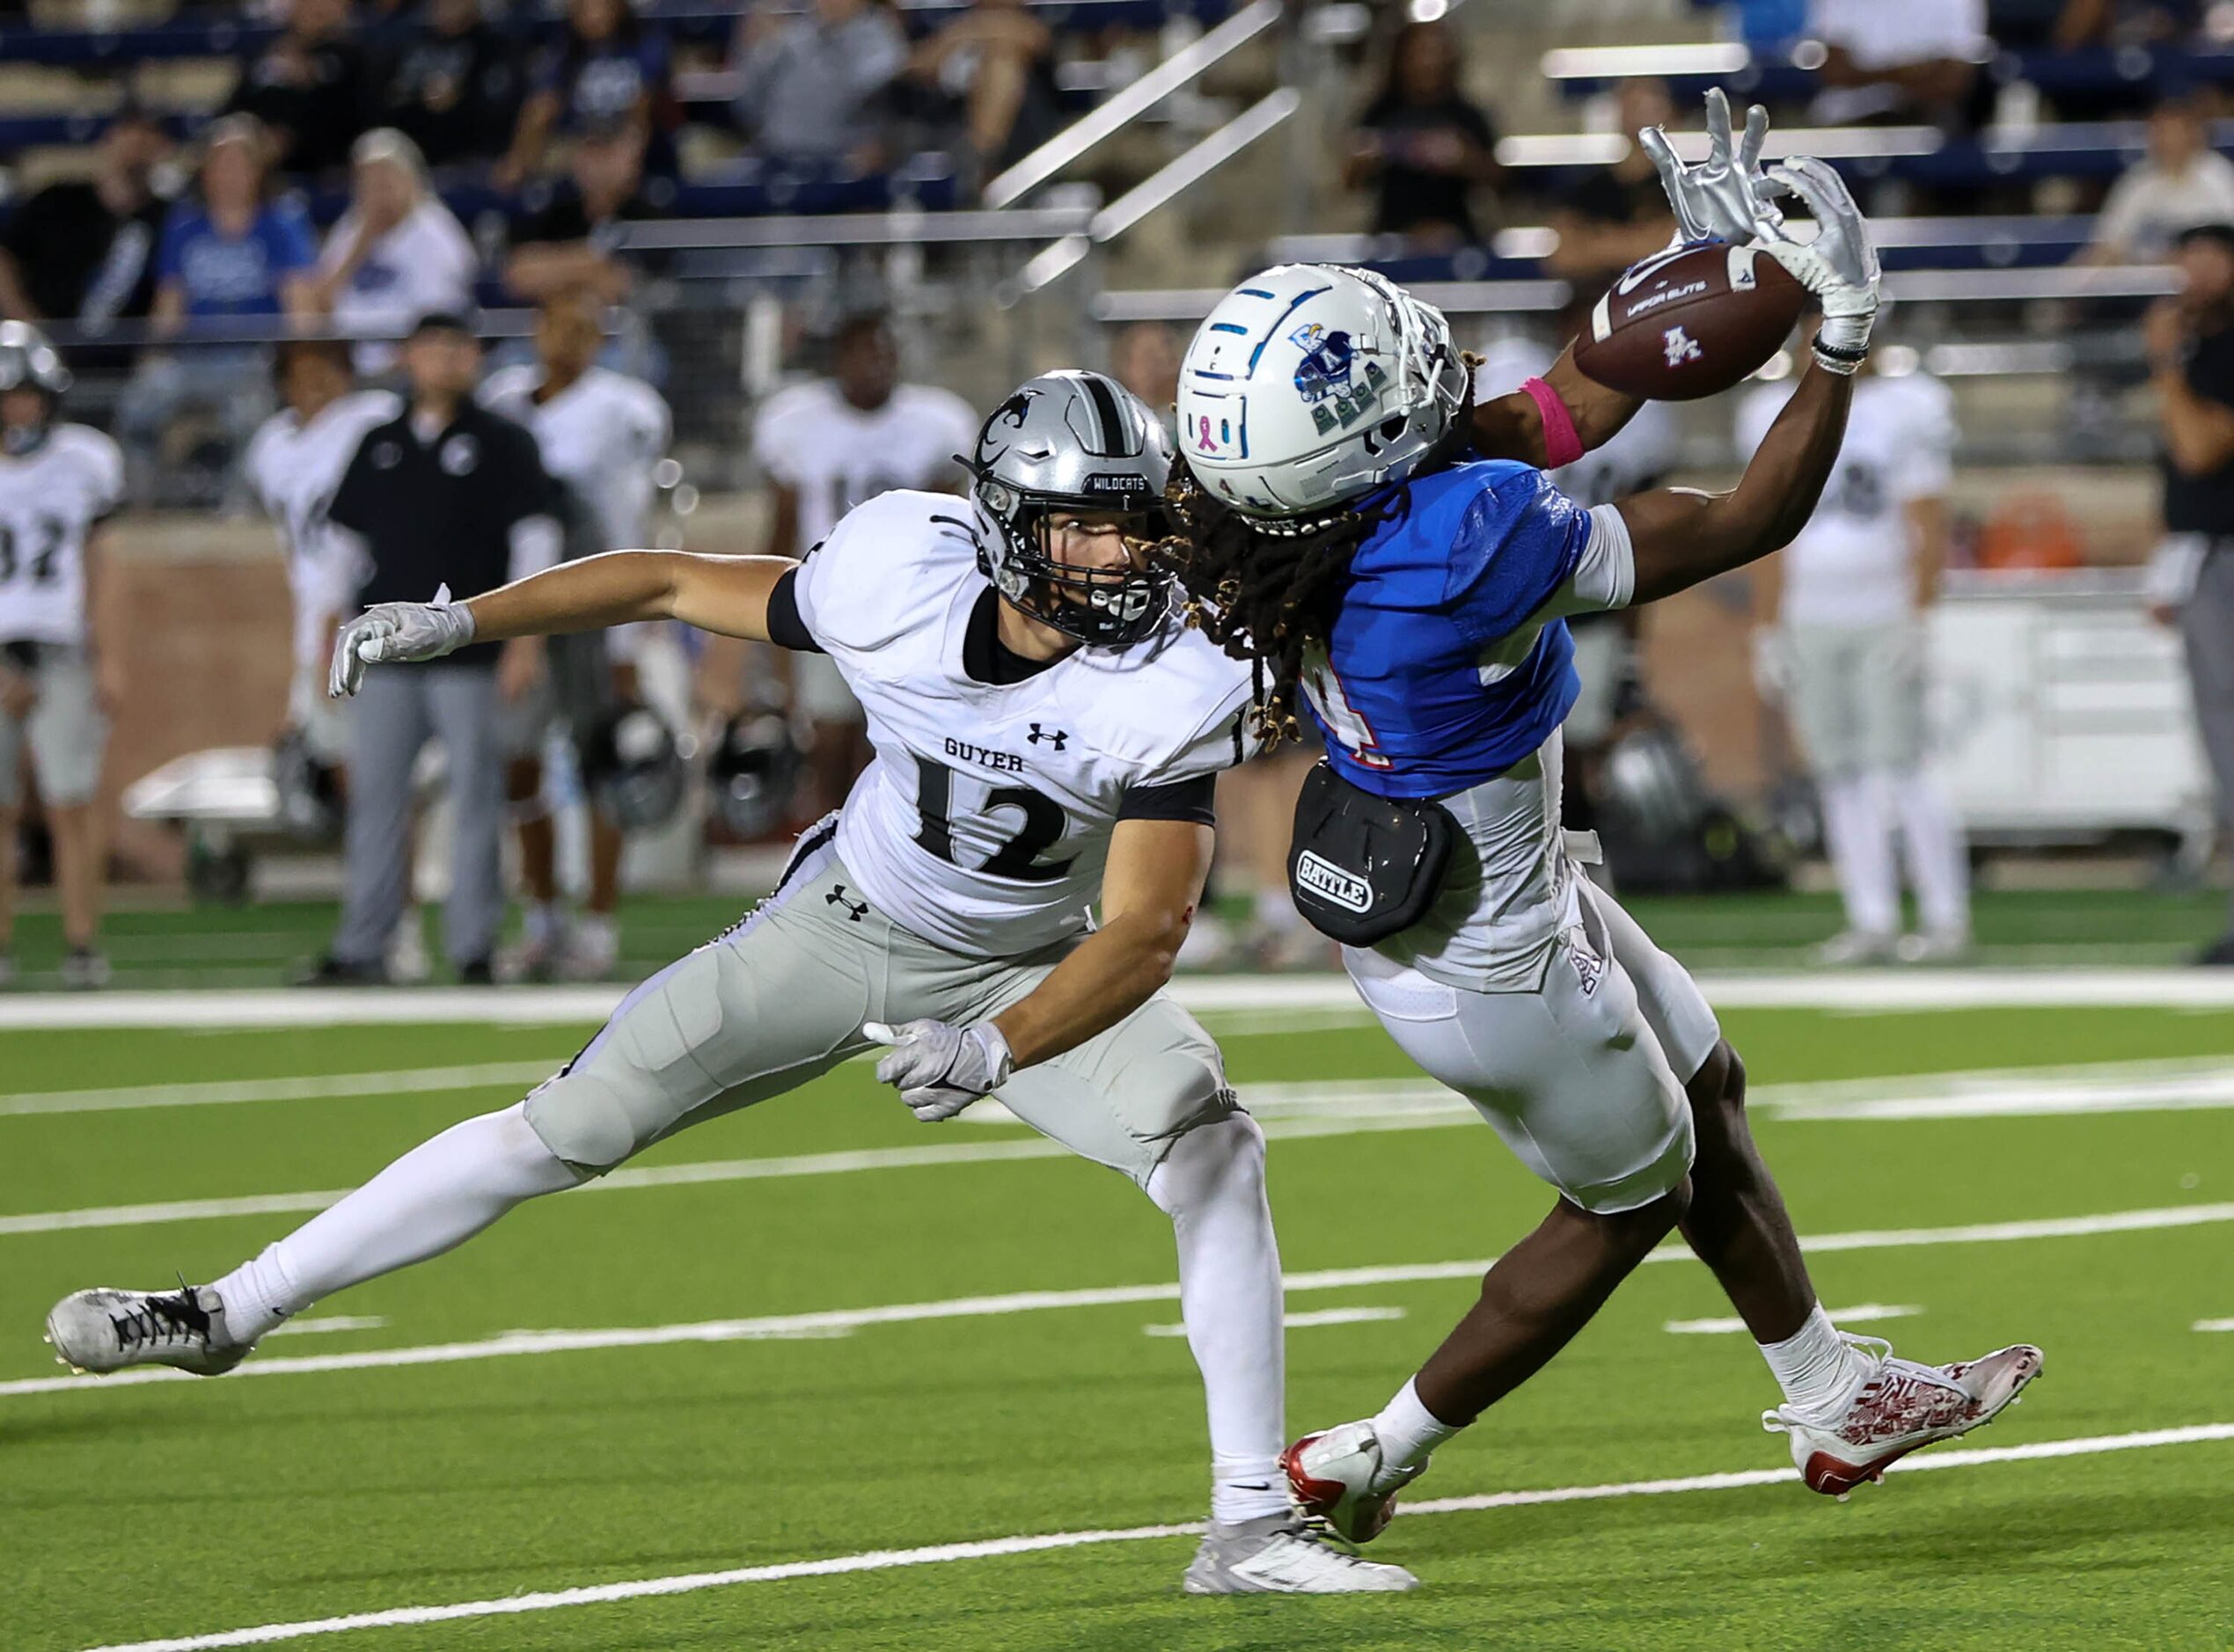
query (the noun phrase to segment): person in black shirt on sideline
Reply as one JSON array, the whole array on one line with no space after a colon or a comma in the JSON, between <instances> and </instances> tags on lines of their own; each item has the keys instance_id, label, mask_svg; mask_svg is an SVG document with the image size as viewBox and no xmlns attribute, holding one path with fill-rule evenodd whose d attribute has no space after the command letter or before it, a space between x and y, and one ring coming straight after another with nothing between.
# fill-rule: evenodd
<instances>
[{"instance_id":1,"label":"person in black shirt on sideline","mask_svg":"<svg viewBox=\"0 0 2234 1652\"><path fill-rule=\"evenodd\" d=\"M436 664L381 668L368 676L353 717L346 836L347 894L333 949L304 979L311 985L380 982L391 937L407 903L414 763L430 736L443 743L453 814L452 880L444 917L445 949L462 982L487 982L503 903L499 854L506 768L499 710L532 691L544 669L540 641L524 639L461 649ZM482 349L464 317L438 313L421 319L402 347L412 397L403 415L365 434L329 505L328 522L363 542L363 604L428 600L440 588L462 600L556 564L562 546L555 491L530 432L475 404Z\"/></svg>"},{"instance_id":2,"label":"person in black shirt on sideline","mask_svg":"<svg viewBox=\"0 0 2234 1652\"><path fill-rule=\"evenodd\" d=\"M54 319L96 329L115 319L145 317L154 299L156 251L168 203L155 194L151 175L172 146L159 121L143 109L129 105L114 116L99 142L97 169L92 179L58 181L38 191L18 205L0 238L0 314L33 323Z\"/></svg>"},{"instance_id":3,"label":"person in black shirt on sideline","mask_svg":"<svg viewBox=\"0 0 2234 1652\"><path fill-rule=\"evenodd\" d=\"M2234 838L2234 223L2198 226L2181 236L2175 256L2183 290L2153 306L2143 326L2163 442L2164 543L2152 574L2157 618L2178 624L2182 632L2198 727L2215 778L2222 833ZM2228 932L2200 955L2200 963L2234 967L2234 915L2230 915Z\"/></svg>"},{"instance_id":4,"label":"person in black shirt on sideline","mask_svg":"<svg viewBox=\"0 0 2234 1652\"><path fill-rule=\"evenodd\" d=\"M1469 199L1476 186L1494 184L1502 175L1493 153L1498 134L1493 124L1460 90L1462 63L1457 36L1441 20L1403 24L1394 37L1385 84L1363 114L1344 180L1352 189L1372 184L1376 191L1374 232L1401 234L1429 245L1473 244L1482 239Z\"/></svg>"}]
</instances>

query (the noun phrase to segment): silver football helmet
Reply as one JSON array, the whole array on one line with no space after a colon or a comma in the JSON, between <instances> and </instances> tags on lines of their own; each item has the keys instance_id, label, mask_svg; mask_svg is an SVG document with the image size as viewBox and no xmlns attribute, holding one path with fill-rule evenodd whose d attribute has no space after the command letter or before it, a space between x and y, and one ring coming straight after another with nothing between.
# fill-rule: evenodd
<instances>
[{"instance_id":1,"label":"silver football helmet","mask_svg":"<svg viewBox=\"0 0 2234 1652\"><path fill-rule=\"evenodd\" d=\"M1028 380L986 419L966 466L973 479L972 496L1000 529L996 538L981 548L981 562L1003 596L1037 620L1090 645L1124 646L1154 634L1169 610L1170 576L1138 556L1124 568L1093 569L1058 560L1051 552L1047 520L1057 514L1117 520L1130 545L1151 544L1170 532L1163 493L1173 462L1173 448L1161 423L1146 404L1106 375L1067 369Z\"/></svg>"},{"instance_id":2,"label":"silver football helmet","mask_svg":"<svg viewBox=\"0 0 2234 1652\"><path fill-rule=\"evenodd\" d=\"M26 452L40 442L73 379L58 354L40 330L20 320L0 321L0 392L27 387L41 392L47 405L44 417L33 427L8 427L0 436L8 453Z\"/></svg>"}]
</instances>

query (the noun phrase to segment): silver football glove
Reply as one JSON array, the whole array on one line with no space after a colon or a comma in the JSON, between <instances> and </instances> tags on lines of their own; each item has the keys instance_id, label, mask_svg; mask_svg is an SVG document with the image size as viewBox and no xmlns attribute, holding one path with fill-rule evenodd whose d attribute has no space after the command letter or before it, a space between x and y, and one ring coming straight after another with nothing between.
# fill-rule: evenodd
<instances>
[{"instance_id":1,"label":"silver football glove","mask_svg":"<svg viewBox=\"0 0 2234 1652\"><path fill-rule=\"evenodd\" d=\"M473 641L476 623L465 605L449 602L446 584L432 603L381 603L341 625L337 634L329 672L329 696L338 699L354 695L361 686L365 669L370 663L424 662L444 656Z\"/></svg>"},{"instance_id":2,"label":"silver football glove","mask_svg":"<svg viewBox=\"0 0 2234 1652\"><path fill-rule=\"evenodd\" d=\"M1657 126L1643 129L1637 138L1656 165L1678 223L1678 244L1713 239L1746 242L1761 233L1762 223L1780 223L1774 190L1760 171L1759 159L1769 127L1769 115L1761 105L1749 107L1743 135L1733 149L1729 102L1719 87L1709 90L1705 97L1709 152L1696 165L1686 165L1676 154L1664 130Z\"/></svg>"},{"instance_id":3,"label":"silver football glove","mask_svg":"<svg viewBox=\"0 0 2234 1652\"><path fill-rule=\"evenodd\" d=\"M1844 180L1825 161L1797 156L1769 171L1768 179L1782 192L1798 196L1808 207L1818 226L1815 237L1806 244L1791 238L1781 220L1762 219L1757 227L1757 243L1801 283L1816 300L1824 318L1814 341L1815 360L1827 370L1851 376L1866 356L1872 325L1879 306L1880 264L1866 223Z\"/></svg>"},{"instance_id":4,"label":"silver football glove","mask_svg":"<svg viewBox=\"0 0 2234 1652\"><path fill-rule=\"evenodd\" d=\"M876 1078L900 1089L902 1099L920 1122L933 1122L949 1120L1008 1080L1014 1061L1003 1034L990 1021L961 1027L929 1018L896 1026L867 1022L861 1030L871 1041L891 1047L892 1053L879 1060Z\"/></svg>"}]
</instances>

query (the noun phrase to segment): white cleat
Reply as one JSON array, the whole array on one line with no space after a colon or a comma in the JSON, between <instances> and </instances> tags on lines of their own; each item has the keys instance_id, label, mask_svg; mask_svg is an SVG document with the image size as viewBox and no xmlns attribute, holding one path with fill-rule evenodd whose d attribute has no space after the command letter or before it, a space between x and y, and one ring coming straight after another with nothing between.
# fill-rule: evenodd
<instances>
[{"instance_id":1,"label":"white cleat","mask_svg":"<svg viewBox=\"0 0 2234 1652\"><path fill-rule=\"evenodd\" d=\"M1835 968L1857 967L1891 962L1896 955L1899 939L1891 932L1848 928L1817 947L1814 956L1817 964Z\"/></svg>"},{"instance_id":2,"label":"white cleat","mask_svg":"<svg viewBox=\"0 0 2234 1652\"><path fill-rule=\"evenodd\" d=\"M1895 946L1899 961L1910 964L1941 964L1959 961L1971 951L1973 935L1967 926L1928 929L1901 937Z\"/></svg>"},{"instance_id":3,"label":"white cleat","mask_svg":"<svg viewBox=\"0 0 2234 1652\"><path fill-rule=\"evenodd\" d=\"M1276 1514L1244 1523L1212 1523L1185 1574L1183 1592L1197 1595L1263 1593L1323 1594L1358 1592L1402 1592L1417 1588L1417 1578L1399 1566L1368 1561L1339 1546L1290 1514Z\"/></svg>"},{"instance_id":4,"label":"white cleat","mask_svg":"<svg viewBox=\"0 0 2234 1652\"><path fill-rule=\"evenodd\" d=\"M197 1375L217 1376L237 1366L253 1345L233 1342L226 1334L222 1300L208 1289L182 1286L178 1291L155 1293L109 1289L84 1290L61 1300L47 1317L46 1339L62 1363L80 1372L103 1375L144 1363L167 1365Z\"/></svg>"},{"instance_id":5,"label":"white cleat","mask_svg":"<svg viewBox=\"0 0 2234 1652\"><path fill-rule=\"evenodd\" d=\"M1967 1433L1993 1421L2042 1370L2043 1356L2037 1347L2021 1344L2002 1349L1974 1361L1933 1368L1892 1356L1889 1345L1879 1340L1849 1336L1848 1341L1878 1349L1872 1370L1844 1403L1814 1416L1783 1406L1763 1413L1764 1428L1789 1434L1794 1462L1810 1490L1841 1498L1864 1482L1879 1480L1889 1466L1913 1451Z\"/></svg>"},{"instance_id":6,"label":"white cleat","mask_svg":"<svg viewBox=\"0 0 2234 1652\"><path fill-rule=\"evenodd\" d=\"M1404 1470L1384 1467L1381 1446L1370 1421L1359 1421L1300 1438L1283 1455L1281 1463L1287 1478L1291 1504L1306 1520L1322 1525L1347 1542L1361 1545L1379 1535L1393 1517L1398 1492L1426 1470L1426 1460Z\"/></svg>"}]
</instances>

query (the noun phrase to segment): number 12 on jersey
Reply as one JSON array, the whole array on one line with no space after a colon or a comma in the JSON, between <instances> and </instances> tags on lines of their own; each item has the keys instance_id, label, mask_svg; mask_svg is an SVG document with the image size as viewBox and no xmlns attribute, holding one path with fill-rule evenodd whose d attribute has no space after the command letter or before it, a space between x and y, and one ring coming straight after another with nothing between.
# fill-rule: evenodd
<instances>
[{"instance_id":1,"label":"number 12 on jersey","mask_svg":"<svg viewBox=\"0 0 2234 1652\"><path fill-rule=\"evenodd\" d=\"M987 788L977 813L989 815L999 809L1014 810L1019 818L1018 830L974 869L990 876L1027 882L1051 882L1060 879L1071 865L1070 859L1042 863L1039 855L1059 842L1068 830L1068 819L1059 803L1022 785ZM937 858L956 866L966 864L956 856L953 829L954 771L932 758L914 753L919 772L918 805L921 821L914 842Z\"/></svg>"},{"instance_id":2,"label":"number 12 on jersey","mask_svg":"<svg viewBox=\"0 0 2234 1652\"><path fill-rule=\"evenodd\" d=\"M1368 768L1381 770L1393 769L1394 762L1380 750L1371 724L1352 705L1322 645L1307 645L1301 657L1300 683L1322 722L1357 762Z\"/></svg>"}]
</instances>

